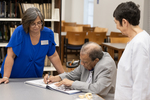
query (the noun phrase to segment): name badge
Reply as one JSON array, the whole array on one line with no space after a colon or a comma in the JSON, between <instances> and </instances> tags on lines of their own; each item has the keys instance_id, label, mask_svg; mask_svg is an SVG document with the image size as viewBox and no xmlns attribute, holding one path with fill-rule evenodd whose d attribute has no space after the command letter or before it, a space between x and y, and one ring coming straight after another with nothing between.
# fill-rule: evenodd
<instances>
[{"instance_id":1,"label":"name badge","mask_svg":"<svg viewBox=\"0 0 150 100\"><path fill-rule=\"evenodd\" d=\"M41 40L41 45L48 45L48 43L49 45L48 40Z\"/></svg>"}]
</instances>

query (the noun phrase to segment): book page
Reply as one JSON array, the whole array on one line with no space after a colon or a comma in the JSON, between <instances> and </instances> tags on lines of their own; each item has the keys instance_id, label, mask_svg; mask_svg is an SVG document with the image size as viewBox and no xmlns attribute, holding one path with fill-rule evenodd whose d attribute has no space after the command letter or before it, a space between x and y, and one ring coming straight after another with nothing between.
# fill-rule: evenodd
<instances>
[{"instance_id":1,"label":"book page","mask_svg":"<svg viewBox=\"0 0 150 100\"><path fill-rule=\"evenodd\" d=\"M77 90L71 89L72 88L62 85L58 87L55 85L57 83L53 83L48 85L49 86L53 89L58 91L70 94L79 93L81 91Z\"/></svg>"},{"instance_id":2,"label":"book page","mask_svg":"<svg viewBox=\"0 0 150 100\"><path fill-rule=\"evenodd\" d=\"M57 82L49 84L48 83L49 89L51 89L55 90L69 94L72 94L80 92L79 90L74 90L69 87L65 86L66 85L62 85L58 87L54 84L59 83ZM40 80L35 80L27 81L24 83L37 86L41 87L46 88L47 84L44 83L43 79L38 79Z\"/></svg>"},{"instance_id":3,"label":"book page","mask_svg":"<svg viewBox=\"0 0 150 100\"><path fill-rule=\"evenodd\" d=\"M39 80L35 80L27 81L24 83L29 84L42 87L45 88L46 88L47 84L44 83L43 79L37 79Z\"/></svg>"}]
</instances>

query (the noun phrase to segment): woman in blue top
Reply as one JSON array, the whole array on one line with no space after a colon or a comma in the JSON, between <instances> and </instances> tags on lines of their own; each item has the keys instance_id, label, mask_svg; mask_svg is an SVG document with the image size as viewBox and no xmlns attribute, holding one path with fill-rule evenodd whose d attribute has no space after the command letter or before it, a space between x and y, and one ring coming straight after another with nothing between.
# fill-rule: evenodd
<instances>
[{"instance_id":1,"label":"woman in blue top","mask_svg":"<svg viewBox=\"0 0 150 100\"><path fill-rule=\"evenodd\" d=\"M44 27L44 18L40 11L36 8L30 8L26 10L22 18L22 25L18 26L13 33L9 42L7 46L7 54L3 62L1 69L1 74L3 78L1 80L0 78L0 83L5 82L3 83L7 83L9 82L9 78L25 78L38 77L42 77L44 65L45 56L47 55L49 59L55 67L58 72L59 73L63 73L64 71L57 52L55 48L54 34L53 31L48 28Z\"/></svg>"}]
</instances>

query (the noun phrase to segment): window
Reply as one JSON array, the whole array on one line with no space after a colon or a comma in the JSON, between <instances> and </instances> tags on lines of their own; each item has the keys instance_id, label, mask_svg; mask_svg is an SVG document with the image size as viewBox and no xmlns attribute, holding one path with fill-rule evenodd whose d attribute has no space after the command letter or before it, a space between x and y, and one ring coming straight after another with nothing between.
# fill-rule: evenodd
<instances>
[{"instance_id":1,"label":"window","mask_svg":"<svg viewBox=\"0 0 150 100\"><path fill-rule=\"evenodd\" d=\"M94 0L84 0L84 24L91 24L89 25L93 26L93 14L94 10L93 12L94 8Z\"/></svg>"}]
</instances>

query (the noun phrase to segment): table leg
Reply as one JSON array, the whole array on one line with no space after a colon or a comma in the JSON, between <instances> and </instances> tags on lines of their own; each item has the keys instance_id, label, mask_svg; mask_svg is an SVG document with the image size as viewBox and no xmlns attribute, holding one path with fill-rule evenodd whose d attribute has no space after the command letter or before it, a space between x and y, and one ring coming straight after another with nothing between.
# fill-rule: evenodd
<instances>
[{"instance_id":1,"label":"table leg","mask_svg":"<svg viewBox=\"0 0 150 100\"><path fill-rule=\"evenodd\" d=\"M123 51L122 50L118 50L118 63L120 59Z\"/></svg>"},{"instance_id":2,"label":"table leg","mask_svg":"<svg viewBox=\"0 0 150 100\"><path fill-rule=\"evenodd\" d=\"M111 56L114 60L114 49L108 47L108 52Z\"/></svg>"},{"instance_id":3,"label":"table leg","mask_svg":"<svg viewBox=\"0 0 150 100\"><path fill-rule=\"evenodd\" d=\"M61 61L62 65L64 61L64 40L65 36L61 36Z\"/></svg>"}]
</instances>

